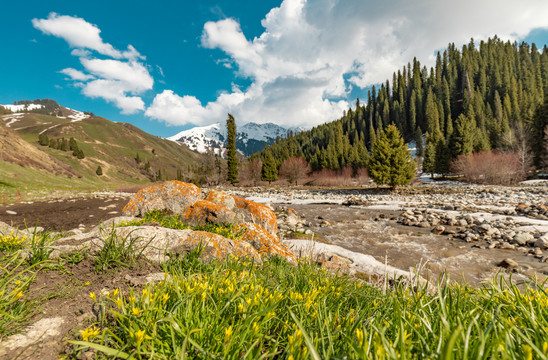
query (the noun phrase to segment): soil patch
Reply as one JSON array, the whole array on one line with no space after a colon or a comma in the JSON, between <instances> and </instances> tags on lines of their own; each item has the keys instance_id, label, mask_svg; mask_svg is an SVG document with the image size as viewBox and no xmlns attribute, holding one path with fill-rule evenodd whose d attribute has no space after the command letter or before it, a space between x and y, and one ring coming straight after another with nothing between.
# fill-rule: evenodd
<instances>
[{"instance_id":1,"label":"soil patch","mask_svg":"<svg viewBox=\"0 0 548 360\"><path fill-rule=\"evenodd\" d=\"M0 220L15 227L20 228L36 226L37 225L51 231L59 231L68 230L80 227L90 228L105 220L121 215L121 211L128 201L126 197L113 195L111 196L84 198L77 198L29 203L19 203L0 206Z\"/></svg>"}]
</instances>

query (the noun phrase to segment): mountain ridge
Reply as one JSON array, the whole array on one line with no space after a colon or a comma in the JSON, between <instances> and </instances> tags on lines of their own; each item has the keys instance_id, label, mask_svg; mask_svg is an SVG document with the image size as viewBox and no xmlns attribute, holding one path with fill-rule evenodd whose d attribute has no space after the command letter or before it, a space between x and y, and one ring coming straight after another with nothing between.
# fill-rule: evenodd
<instances>
[{"instance_id":1,"label":"mountain ridge","mask_svg":"<svg viewBox=\"0 0 548 360\"><path fill-rule=\"evenodd\" d=\"M243 155L248 156L260 151L264 148L265 142L269 145L273 143L278 139L284 138L291 134L295 134L305 130L302 128L286 128L273 123L266 123L260 124L252 122L237 127L236 134L236 147ZM198 127L182 131L166 139L187 145L191 149L201 153L205 153L211 148L216 154L223 151L226 140L226 129L223 124L219 123Z\"/></svg>"}]
</instances>

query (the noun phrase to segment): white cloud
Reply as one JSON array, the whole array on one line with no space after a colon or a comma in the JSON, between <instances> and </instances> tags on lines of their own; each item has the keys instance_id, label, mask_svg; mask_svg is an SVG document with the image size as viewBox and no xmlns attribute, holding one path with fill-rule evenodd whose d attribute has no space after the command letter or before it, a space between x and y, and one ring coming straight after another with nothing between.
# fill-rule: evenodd
<instances>
[{"instance_id":1,"label":"white cloud","mask_svg":"<svg viewBox=\"0 0 548 360\"><path fill-rule=\"evenodd\" d=\"M94 78L94 76L89 74L85 74L84 72L77 70L73 68L66 68L60 71L60 73L62 73L68 76L73 80L82 81L86 81Z\"/></svg>"},{"instance_id":2,"label":"white cloud","mask_svg":"<svg viewBox=\"0 0 548 360\"><path fill-rule=\"evenodd\" d=\"M96 26L87 22L83 19L77 17L55 14L57 13L51 12L47 19L32 19L33 26L46 34L62 38L67 41L71 47L80 48L85 48L99 52L101 54L117 58L122 58L122 53L109 44L104 42L100 36L100 29Z\"/></svg>"},{"instance_id":3,"label":"white cloud","mask_svg":"<svg viewBox=\"0 0 548 360\"><path fill-rule=\"evenodd\" d=\"M132 114L145 109L143 100L139 97L135 96L127 96L126 92L127 90L122 82L114 80L97 79L87 83L83 88L82 92L87 96L94 98L99 97L113 103L122 110L122 114Z\"/></svg>"},{"instance_id":4,"label":"white cloud","mask_svg":"<svg viewBox=\"0 0 548 360\"><path fill-rule=\"evenodd\" d=\"M272 122L289 125L314 125L340 117L343 109L349 106L346 99L352 87L363 88L392 78L392 73L417 57L425 66L433 63L435 50L445 48L450 41L459 46L473 38L477 41L496 35L503 39L516 40L528 34L533 28L548 28L548 2L544 0L524 0L518 4L509 0L462 0L457 2L424 0L411 1L395 0L380 2L373 0L284 0L280 6L271 10L262 21L264 32L256 38L247 39L238 22L230 18L204 24L201 44L207 48L219 48L230 57L229 61L220 58L219 65L233 64L240 76L251 79L252 83L246 90L233 89L231 93L223 93L214 101L203 105L193 96L179 96L170 91L158 95L145 114L172 124L205 124L224 120L227 112L233 113L238 121ZM167 106L174 106L178 111L170 111Z\"/></svg>"},{"instance_id":5,"label":"white cloud","mask_svg":"<svg viewBox=\"0 0 548 360\"><path fill-rule=\"evenodd\" d=\"M81 18L50 13L47 19L32 19L33 26L46 34L62 38L73 48L71 54L80 58L80 62L88 73L72 68L67 68L59 71L77 82L74 86L82 88L82 93L87 96L95 98L102 98L114 104L125 114L132 114L138 111L143 111L145 107L143 100L138 95L152 89L154 81L145 65L139 61L145 59L132 45L128 45L126 51L119 51L109 44L104 42L100 35L100 29L95 25L89 23ZM93 57L93 51L112 59L99 59Z\"/></svg>"},{"instance_id":6,"label":"white cloud","mask_svg":"<svg viewBox=\"0 0 548 360\"><path fill-rule=\"evenodd\" d=\"M123 87L125 92L130 92L136 94L152 89L153 83L153 79L150 75L146 67L140 63L135 61L123 62L118 60L106 59L108 60L82 58L81 61L82 65L91 73L97 76L105 79L118 81Z\"/></svg>"}]
</instances>

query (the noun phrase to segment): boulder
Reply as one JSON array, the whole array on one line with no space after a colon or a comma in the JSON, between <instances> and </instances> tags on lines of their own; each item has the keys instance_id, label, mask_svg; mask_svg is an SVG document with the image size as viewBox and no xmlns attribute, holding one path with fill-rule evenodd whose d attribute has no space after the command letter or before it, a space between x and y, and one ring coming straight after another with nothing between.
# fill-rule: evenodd
<instances>
[{"instance_id":1,"label":"boulder","mask_svg":"<svg viewBox=\"0 0 548 360\"><path fill-rule=\"evenodd\" d=\"M208 196L204 199L206 200L216 204L220 206L222 206L229 210L233 210L235 206L235 198L223 191L213 190L208 193Z\"/></svg>"},{"instance_id":2,"label":"boulder","mask_svg":"<svg viewBox=\"0 0 548 360\"><path fill-rule=\"evenodd\" d=\"M435 234L440 235L444 233L445 231L445 227L441 225L436 226L434 229L433 228L431 232Z\"/></svg>"},{"instance_id":3,"label":"boulder","mask_svg":"<svg viewBox=\"0 0 548 360\"><path fill-rule=\"evenodd\" d=\"M242 240L231 240L217 234L201 231L168 229L168 228L149 226L127 226L113 229L118 239L125 239L125 241L132 242L136 253L141 255L151 261L161 263L169 260L168 254L186 254L193 251L198 248L202 248L201 257L203 260L208 261L215 259L223 259L231 255L242 257L246 257L253 258L256 262L261 263L260 256L250 243ZM112 233L112 229L105 229L100 236L97 236L82 244L93 252L99 252L105 244L104 238L108 237Z\"/></svg>"},{"instance_id":4,"label":"boulder","mask_svg":"<svg viewBox=\"0 0 548 360\"><path fill-rule=\"evenodd\" d=\"M250 244L257 250L260 255L278 255L288 259L294 259L294 255L286 245L281 244L277 236L273 235L268 232L261 226L257 224L246 223L239 226L238 230L242 231L241 240Z\"/></svg>"},{"instance_id":5,"label":"boulder","mask_svg":"<svg viewBox=\"0 0 548 360\"><path fill-rule=\"evenodd\" d=\"M223 223L227 224L236 222L237 218L237 214L229 209L228 207L206 200L198 200L184 211L182 218L185 222L194 225L204 225L207 223L221 224Z\"/></svg>"},{"instance_id":6,"label":"boulder","mask_svg":"<svg viewBox=\"0 0 548 360\"><path fill-rule=\"evenodd\" d=\"M546 233L535 241L534 246L537 247L541 249L548 249L548 233Z\"/></svg>"},{"instance_id":7,"label":"boulder","mask_svg":"<svg viewBox=\"0 0 548 360\"><path fill-rule=\"evenodd\" d=\"M520 245L525 245L529 242L533 240L534 240L534 236L532 234L528 233L519 233L515 235L513 239L513 243L522 246Z\"/></svg>"},{"instance_id":8,"label":"boulder","mask_svg":"<svg viewBox=\"0 0 548 360\"><path fill-rule=\"evenodd\" d=\"M201 190L195 185L186 183L179 181L168 181L161 184L148 186L142 189L132 196L129 202L123 209L123 214L127 216L141 216L150 211L155 210L167 210L175 214L183 214L187 208L201 198Z\"/></svg>"},{"instance_id":9,"label":"boulder","mask_svg":"<svg viewBox=\"0 0 548 360\"><path fill-rule=\"evenodd\" d=\"M238 214L239 218L245 222L253 223L261 225L266 231L275 236L277 232L277 219L273 210L267 205L257 203L234 196L235 203L235 207L234 211Z\"/></svg>"},{"instance_id":10,"label":"boulder","mask_svg":"<svg viewBox=\"0 0 548 360\"><path fill-rule=\"evenodd\" d=\"M506 269L511 269L516 268L519 264L515 261L509 258L507 258L498 263L497 266L502 267Z\"/></svg>"}]
</instances>

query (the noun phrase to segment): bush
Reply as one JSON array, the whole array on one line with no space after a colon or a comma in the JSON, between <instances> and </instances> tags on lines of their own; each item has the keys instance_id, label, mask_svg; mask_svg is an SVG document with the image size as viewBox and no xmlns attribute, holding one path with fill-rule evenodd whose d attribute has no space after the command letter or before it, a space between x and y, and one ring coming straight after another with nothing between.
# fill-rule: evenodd
<instances>
[{"instance_id":1,"label":"bush","mask_svg":"<svg viewBox=\"0 0 548 360\"><path fill-rule=\"evenodd\" d=\"M96 170L96 174L99 176L102 176L103 174L103 172L101 166L99 165Z\"/></svg>"},{"instance_id":2,"label":"bush","mask_svg":"<svg viewBox=\"0 0 548 360\"><path fill-rule=\"evenodd\" d=\"M346 167L336 172L336 171L328 169L323 169L313 173L310 175L311 180L309 183L310 185L323 186L347 186L352 185L353 181L352 176L353 171L351 167Z\"/></svg>"},{"instance_id":3,"label":"bush","mask_svg":"<svg viewBox=\"0 0 548 360\"><path fill-rule=\"evenodd\" d=\"M518 153L501 153L493 151L485 151L466 155L461 155L451 163L451 170L456 174L462 175L466 182L485 184L510 185L518 182L524 179L525 175L522 170Z\"/></svg>"},{"instance_id":4,"label":"bush","mask_svg":"<svg viewBox=\"0 0 548 360\"><path fill-rule=\"evenodd\" d=\"M311 169L309 164L304 158L300 157L289 157L281 166L279 172L281 177L285 178L291 184L298 184L298 181L306 178Z\"/></svg>"}]
</instances>

